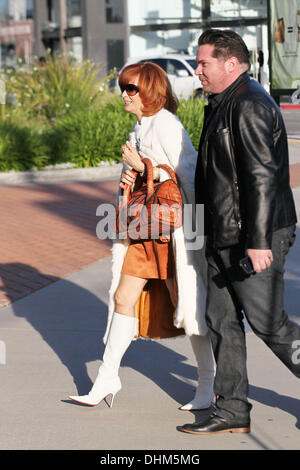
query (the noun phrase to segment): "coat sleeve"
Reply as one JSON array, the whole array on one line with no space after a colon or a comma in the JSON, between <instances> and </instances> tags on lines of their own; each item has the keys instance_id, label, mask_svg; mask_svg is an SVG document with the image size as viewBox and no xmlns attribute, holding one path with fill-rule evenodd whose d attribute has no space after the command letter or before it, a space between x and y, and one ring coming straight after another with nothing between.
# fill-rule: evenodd
<instances>
[{"instance_id":1,"label":"coat sleeve","mask_svg":"<svg viewBox=\"0 0 300 470\"><path fill-rule=\"evenodd\" d=\"M170 113L161 117L164 119L158 119L155 124L155 134L159 141L169 162L169 165L174 169L180 185L190 203L194 201L194 182L195 170L197 158L197 154L186 131L178 118Z\"/></svg>"},{"instance_id":2,"label":"coat sleeve","mask_svg":"<svg viewBox=\"0 0 300 470\"><path fill-rule=\"evenodd\" d=\"M275 202L279 164L276 160L273 132L276 127L276 110L262 103L253 101L239 102L233 114L233 128L235 159L237 167L240 197L243 203L243 217L245 221L247 238L247 248L264 249L271 249L272 224Z\"/></svg>"}]
</instances>

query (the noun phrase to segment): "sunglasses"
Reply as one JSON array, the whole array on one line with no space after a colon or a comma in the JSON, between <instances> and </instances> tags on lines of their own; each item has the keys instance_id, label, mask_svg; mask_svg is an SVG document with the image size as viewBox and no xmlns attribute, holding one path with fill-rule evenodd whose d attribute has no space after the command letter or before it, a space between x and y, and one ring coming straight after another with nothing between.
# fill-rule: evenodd
<instances>
[{"instance_id":1,"label":"sunglasses","mask_svg":"<svg viewBox=\"0 0 300 470\"><path fill-rule=\"evenodd\" d=\"M127 94L129 96L134 96L140 91L139 87L133 84L119 84L122 94L125 90Z\"/></svg>"}]
</instances>

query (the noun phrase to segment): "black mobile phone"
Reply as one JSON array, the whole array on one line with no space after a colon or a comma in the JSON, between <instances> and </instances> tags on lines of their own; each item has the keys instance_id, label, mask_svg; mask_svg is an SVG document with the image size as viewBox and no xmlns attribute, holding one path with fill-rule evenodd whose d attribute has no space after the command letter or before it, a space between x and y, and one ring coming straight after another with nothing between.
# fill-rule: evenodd
<instances>
[{"instance_id":1,"label":"black mobile phone","mask_svg":"<svg viewBox=\"0 0 300 470\"><path fill-rule=\"evenodd\" d=\"M240 263L240 266L246 274L251 275L249 274L254 274L255 272L253 268L253 266L250 258L248 256L240 260L239 265Z\"/></svg>"}]
</instances>

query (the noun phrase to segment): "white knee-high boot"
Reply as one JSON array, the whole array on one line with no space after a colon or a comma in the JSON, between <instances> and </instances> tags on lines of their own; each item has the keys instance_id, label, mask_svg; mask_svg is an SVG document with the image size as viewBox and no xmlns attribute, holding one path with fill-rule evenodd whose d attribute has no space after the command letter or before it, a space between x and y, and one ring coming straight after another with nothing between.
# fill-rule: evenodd
<instances>
[{"instance_id":1,"label":"white knee-high boot","mask_svg":"<svg viewBox=\"0 0 300 470\"><path fill-rule=\"evenodd\" d=\"M215 364L210 339L207 333L205 336L195 335L189 336L198 367L198 384L195 395L193 400L179 408L185 411L204 409L208 408L211 406L214 395L213 389L215 372Z\"/></svg>"},{"instance_id":2,"label":"white knee-high boot","mask_svg":"<svg viewBox=\"0 0 300 470\"><path fill-rule=\"evenodd\" d=\"M88 395L78 396L69 396L69 398L77 402L92 406L98 405L101 401L109 395L111 395L111 400L110 407L112 407L114 397L118 391L122 388L120 379L118 375L119 368L122 358L134 337L136 330L137 318L114 312L109 333L103 357L103 362L99 369L98 375L94 384Z\"/></svg>"}]
</instances>

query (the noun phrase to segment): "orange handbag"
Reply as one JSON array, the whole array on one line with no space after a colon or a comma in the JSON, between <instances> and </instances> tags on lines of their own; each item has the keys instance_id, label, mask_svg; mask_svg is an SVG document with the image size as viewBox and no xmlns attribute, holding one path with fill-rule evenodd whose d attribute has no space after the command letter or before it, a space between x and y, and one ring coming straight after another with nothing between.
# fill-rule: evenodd
<instances>
[{"instance_id":1,"label":"orange handbag","mask_svg":"<svg viewBox=\"0 0 300 470\"><path fill-rule=\"evenodd\" d=\"M161 168L169 174L170 178L162 182L153 182L153 167L150 159L144 157L142 160L145 165L146 173L146 180L133 170L137 177L132 192L130 185L126 185L123 191L123 195L116 211L116 220L115 231L122 238L127 237L134 240L143 239L159 239L162 241L170 241L170 233L182 225L182 199L176 176L172 168L167 165L157 165L157 168Z\"/></svg>"}]
</instances>

